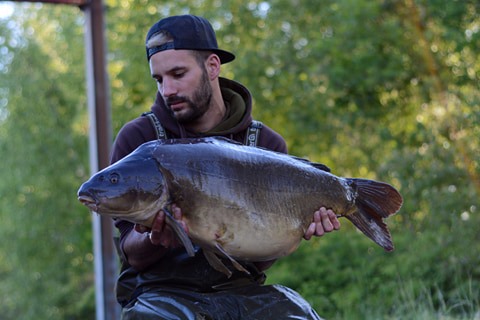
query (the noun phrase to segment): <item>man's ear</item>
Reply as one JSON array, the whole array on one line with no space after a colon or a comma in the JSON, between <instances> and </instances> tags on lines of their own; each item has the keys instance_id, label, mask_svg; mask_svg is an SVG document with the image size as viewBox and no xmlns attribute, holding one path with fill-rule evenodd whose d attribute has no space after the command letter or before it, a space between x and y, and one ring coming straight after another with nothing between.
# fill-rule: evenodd
<instances>
[{"instance_id":1,"label":"man's ear","mask_svg":"<svg viewBox=\"0 0 480 320\"><path fill-rule=\"evenodd\" d=\"M219 77L220 73L221 65L220 57L219 59L218 55L212 53L206 60L205 62L205 66L208 74L211 81Z\"/></svg>"}]
</instances>

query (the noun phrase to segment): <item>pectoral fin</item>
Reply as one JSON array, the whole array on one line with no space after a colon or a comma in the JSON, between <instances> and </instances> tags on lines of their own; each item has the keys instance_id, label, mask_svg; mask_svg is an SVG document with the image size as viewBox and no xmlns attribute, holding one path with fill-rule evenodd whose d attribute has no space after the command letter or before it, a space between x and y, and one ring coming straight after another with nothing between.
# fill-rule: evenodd
<instances>
[{"instance_id":1,"label":"pectoral fin","mask_svg":"<svg viewBox=\"0 0 480 320\"><path fill-rule=\"evenodd\" d=\"M165 213L166 218L166 222L174 231L181 242L184 246L189 256L194 256L195 254L194 248L192 242L183 228L178 222L178 221L174 219L170 211L165 207L164 206L163 210Z\"/></svg>"}]
</instances>

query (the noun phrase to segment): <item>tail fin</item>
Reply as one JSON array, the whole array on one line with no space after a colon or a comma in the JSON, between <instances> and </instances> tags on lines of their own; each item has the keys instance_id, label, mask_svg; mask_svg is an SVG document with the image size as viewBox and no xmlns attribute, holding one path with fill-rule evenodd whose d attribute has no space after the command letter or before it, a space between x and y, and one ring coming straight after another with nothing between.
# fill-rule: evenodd
<instances>
[{"instance_id":1,"label":"tail fin","mask_svg":"<svg viewBox=\"0 0 480 320\"><path fill-rule=\"evenodd\" d=\"M395 188L388 184L371 180L361 179L347 179L348 183L355 192L356 196L355 202L357 210L345 216L362 232L376 243L388 251L392 251L394 248L389 230L383 219L388 217L399 211L403 202L402 196Z\"/></svg>"}]
</instances>

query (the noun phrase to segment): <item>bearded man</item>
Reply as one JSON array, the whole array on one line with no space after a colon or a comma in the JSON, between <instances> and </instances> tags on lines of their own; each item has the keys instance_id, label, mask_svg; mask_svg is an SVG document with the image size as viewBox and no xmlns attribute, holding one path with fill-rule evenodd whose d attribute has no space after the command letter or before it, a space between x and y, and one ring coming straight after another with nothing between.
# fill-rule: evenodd
<instances>
[{"instance_id":1,"label":"bearded man","mask_svg":"<svg viewBox=\"0 0 480 320\"><path fill-rule=\"evenodd\" d=\"M178 242L173 232L165 222L165 212L159 211L151 230L119 219L114 223L120 232L119 250L122 262L122 270L117 285L117 299L123 308L122 319L321 319L308 303L295 291L280 285L264 285L266 277L264 271L275 262L240 262L250 274L238 271L228 260L223 263L233 272L231 278L212 268L196 246L196 256L190 257ZM231 62L235 57L232 53L219 49L214 31L210 23L204 18L191 15L166 17L151 26L146 38L146 50L152 78L157 82L157 95L151 111L125 124L118 134L113 147L111 162L115 162L126 156L144 142L166 138L187 138L211 136L223 136L246 144L258 146L279 152L287 153L286 141L269 127L251 119L252 99L249 91L240 83L220 77L221 64ZM312 223L303 237L307 240L339 228L339 223L333 211L322 208L312 214ZM172 213L188 233L186 226L181 222L182 212L178 206L172 205Z\"/></svg>"}]
</instances>

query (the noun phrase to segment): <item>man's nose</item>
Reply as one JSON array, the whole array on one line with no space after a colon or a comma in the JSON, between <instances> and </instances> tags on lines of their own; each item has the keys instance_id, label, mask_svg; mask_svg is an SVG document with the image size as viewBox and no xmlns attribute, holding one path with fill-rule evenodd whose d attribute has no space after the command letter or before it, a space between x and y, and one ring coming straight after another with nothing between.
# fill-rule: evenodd
<instances>
[{"instance_id":1,"label":"man's nose","mask_svg":"<svg viewBox=\"0 0 480 320\"><path fill-rule=\"evenodd\" d=\"M164 78L162 85L162 95L165 97L169 97L177 94L177 90L173 80L165 79Z\"/></svg>"}]
</instances>

